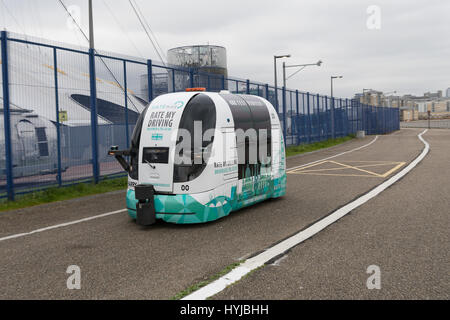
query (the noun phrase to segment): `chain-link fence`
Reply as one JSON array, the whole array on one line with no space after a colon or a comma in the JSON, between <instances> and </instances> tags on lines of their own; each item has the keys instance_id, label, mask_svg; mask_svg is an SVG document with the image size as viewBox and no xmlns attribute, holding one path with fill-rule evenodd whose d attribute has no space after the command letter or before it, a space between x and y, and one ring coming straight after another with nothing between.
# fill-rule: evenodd
<instances>
[{"instance_id":1,"label":"chain-link fence","mask_svg":"<svg viewBox=\"0 0 450 320\"><path fill-rule=\"evenodd\" d=\"M110 146L117 145L123 149L128 148L131 134L139 114L154 97L170 92L182 91L190 87L205 87L207 91L219 91L225 89L233 93L250 94L264 97L274 105L279 115L287 145L309 143L347 135L363 129L369 134L385 134L399 129L399 114L397 109L365 105L355 100L332 98L315 94L271 86L267 84L220 75L203 73L142 59L95 51L39 39L31 40L23 36L1 31L1 90L0 149L5 152L0 153L0 197L14 199L14 195L34 191L52 186L64 186L84 181L101 179L124 174L117 162L106 154Z\"/></svg>"}]
</instances>

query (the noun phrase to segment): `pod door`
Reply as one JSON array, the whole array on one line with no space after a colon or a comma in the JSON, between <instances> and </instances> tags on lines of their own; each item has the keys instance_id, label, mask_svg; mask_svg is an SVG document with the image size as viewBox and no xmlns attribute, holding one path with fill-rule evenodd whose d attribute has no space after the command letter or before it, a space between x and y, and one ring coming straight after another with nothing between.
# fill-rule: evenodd
<instances>
[{"instance_id":1,"label":"pod door","mask_svg":"<svg viewBox=\"0 0 450 320\"><path fill-rule=\"evenodd\" d=\"M270 119L270 114L264 102L257 97L248 95L221 94L228 104L232 113L235 126L236 140L236 144L238 155L238 177L241 182L241 188L238 188L238 197L243 200L268 192L270 188L272 157L272 152L271 143L272 139Z\"/></svg>"}]
</instances>

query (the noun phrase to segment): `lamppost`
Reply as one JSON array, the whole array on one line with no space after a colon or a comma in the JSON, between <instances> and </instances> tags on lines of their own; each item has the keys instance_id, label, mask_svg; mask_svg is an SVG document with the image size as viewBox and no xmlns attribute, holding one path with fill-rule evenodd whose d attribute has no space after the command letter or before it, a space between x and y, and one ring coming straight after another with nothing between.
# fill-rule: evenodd
<instances>
[{"instance_id":1,"label":"lamppost","mask_svg":"<svg viewBox=\"0 0 450 320\"><path fill-rule=\"evenodd\" d=\"M290 65L286 65L284 61L283 64L283 86L286 87L286 80L287 80L302 70L308 66L321 66L322 62L323 63L320 59L319 61L315 63L305 64ZM295 68L297 67L301 68L289 76L287 78L286 75L286 69L289 68Z\"/></svg>"},{"instance_id":2,"label":"lamppost","mask_svg":"<svg viewBox=\"0 0 450 320\"><path fill-rule=\"evenodd\" d=\"M286 99L285 95L286 93L286 80L290 78L308 66L319 66L323 63L320 59L317 63L303 64L291 65L286 65L285 61L284 63L283 61L283 100L285 103ZM286 77L286 68L297 68L296 67L301 68L295 72L288 77ZM286 110L283 110L284 115L283 120L284 127L286 127ZM286 137L286 131L285 129L284 134Z\"/></svg>"},{"instance_id":3,"label":"lamppost","mask_svg":"<svg viewBox=\"0 0 450 320\"><path fill-rule=\"evenodd\" d=\"M285 55L274 55L274 77L275 95L275 106L277 113L279 112L278 107L278 102L277 83L277 59L285 58L289 58L292 56L289 54Z\"/></svg>"},{"instance_id":4,"label":"lamppost","mask_svg":"<svg viewBox=\"0 0 450 320\"><path fill-rule=\"evenodd\" d=\"M92 0L90 0L88 1L89 13L89 47L90 49L94 49L94 30L93 19Z\"/></svg>"},{"instance_id":5,"label":"lamppost","mask_svg":"<svg viewBox=\"0 0 450 320\"><path fill-rule=\"evenodd\" d=\"M336 79L340 79L344 77L342 76L331 76L331 98L333 98L333 80Z\"/></svg>"},{"instance_id":6,"label":"lamppost","mask_svg":"<svg viewBox=\"0 0 450 320\"><path fill-rule=\"evenodd\" d=\"M335 136L335 113L334 115L335 106L333 94L333 80L336 79L340 79L344 77L342 76L331 76L331 121L332 119L331 123L332 137L334 140Z\"/></svg>"},{"instance_id":7,"label":"lamppost","mask_svg":"<svg viewBox=\"0 0 450 320\"><path fill-rule=\"evenodd\" d=\"M94 181L97 184L99 180L100 169L98 159L98 136L97 101L96 77L95 68L95 60L94 37L93 10L92 9L92 0L88 0L89 16L89 64L90 86L90 96L91 118L91 128L92 150L92 158Z\"/></svg>"},{"instance_id":8,"label":"lamppost","mask_svg":"<svg viewBox=\"0 0 450 320\"><path fill-rule=\"evenodd\" d=\"M367 104L368 99L366 99L365 92L366 91L373 91L373 89L367 89L363 88L363 103L366 103Z\"/></svg>"},{"instance_id":9,"label":"lamppost","mask_svg":"<svg viewBox=\"0 0 450 320\"><path fill-rule=\"evenodd\" d=\"M388 92L384 93L385 96L390 95L396 94L398 92L396 91L390 91L392 92ZM389 100L390 104L389 102L389 107L392 107L392 102L393 101Z\"/></svg>"}]
</instances>

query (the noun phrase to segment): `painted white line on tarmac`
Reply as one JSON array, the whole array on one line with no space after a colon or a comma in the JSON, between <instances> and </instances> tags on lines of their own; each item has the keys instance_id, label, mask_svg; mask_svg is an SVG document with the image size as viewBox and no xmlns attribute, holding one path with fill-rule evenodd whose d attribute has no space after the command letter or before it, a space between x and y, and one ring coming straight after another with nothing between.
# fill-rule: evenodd
<instances>
[{"instance_id":1,"label":"painted white line on tarmac","mask_svg":"<svg viewBox=\"0 0 450 320\"><path fill-rule=\"evenodd\" d=\"M46 227L28 232L17 234L12 235L0 238L0 242L21 237L54 229L68 226L88 221L108 216L123 212L127 210L127 208L94 216L82 219L61 224ZM338 154L333 156L322 159L309 163L287 169L288 170L296 169L305 166L321 161L337 157L344 154L359 150L370 145L378 139L377 135L371 142L367 144L357 148L344 152Z\"/></svg>"},{"instance_id":2,"label":"painted white line on tarmac","mask_svg":"<svg viewBox=\"0 0 450 320\"><path fill-rule=\"evenodd\" d=\"M128 209L123 209L119 210L102 214L85 218L69 222L38 229L28 232L17 234L12 235L1 238L0 237L0 242L8 240L26 236L47 231L54 229L68 226L88 221L108 216L120 213L125 211Z\"/></svg>"},{"instance_id":3,"label":"painted white line on tarmac","mask_svg":"<svg viewBox=\"0 0 450 320\"><path fill-rule=\"evenodd\" d=\"M409 172L422 161L429 151L429 144L421 137L429 130L425 130L417 136L423 142L425 146L421 154L406 167L398 173L389 179L362 196L330 214L306 229L267 249L263 252L247 260L242 264L223 276L213 282L183 298L183 300L204 300L222 291L228 286L240 280L241 278L257 268L262 266L272 259L280 255L316 234L341 218L353 210L357 208L376 196L405 176Z\"/></svg>"}]
</instances>

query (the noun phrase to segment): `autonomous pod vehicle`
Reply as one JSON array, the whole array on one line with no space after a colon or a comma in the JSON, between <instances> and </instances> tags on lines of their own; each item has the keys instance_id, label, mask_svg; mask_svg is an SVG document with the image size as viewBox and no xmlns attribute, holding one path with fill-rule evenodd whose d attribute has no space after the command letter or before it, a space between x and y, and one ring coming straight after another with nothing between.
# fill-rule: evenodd
<instances>
[{"instance_id":1,"label":"autonomous pod vehicle","mask_svg":"<svg viewBox=\"0 0 450 320\"><path fill-rule=\"evenodd\" d=\"M186 89L186 91L161 95L155 98L140 115L133 132L130 149L121 151L116 146L112 146L108 154L114 156L128 174L128 187L126 197L128 213L139 225L151 225L158 219L177 224L203 223L219 219L226 216L231 212L249 206L267 199L281 197L286 193L286 177L285 146L279 118L275 109L267 99L252 95L234 94L227 91L215 92L207 92L202 88Z\"/></svg>"}]
</instances>

